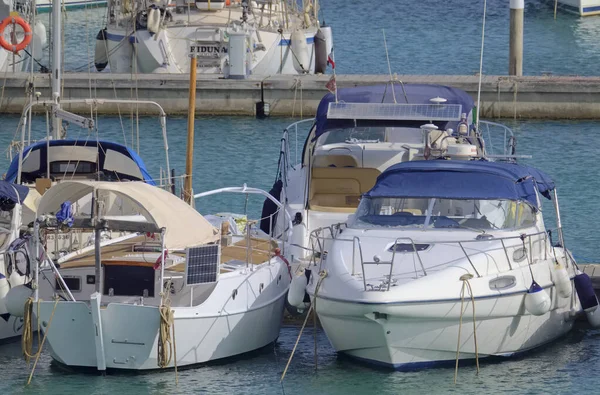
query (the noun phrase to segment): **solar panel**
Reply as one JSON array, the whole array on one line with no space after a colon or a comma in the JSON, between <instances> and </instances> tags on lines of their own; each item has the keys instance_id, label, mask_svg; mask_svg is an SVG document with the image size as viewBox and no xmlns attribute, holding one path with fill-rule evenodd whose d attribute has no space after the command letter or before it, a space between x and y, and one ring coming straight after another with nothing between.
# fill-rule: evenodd
<instances>
[{"instance_id":1,"label":"solar panel","mask_svg":"<svg viewBox=\"0 0 600 395\"><path fill-rule=\"evenodd\" d=\"M186 251L186 271L185 276L187 285L201 284L206 283L213 283L217 281L219 272L220 256L220 245L216 244L212 244L189 248Z\"/></svg>"},{"instance_id":2,"label":"solar panel","mask_svg":"<svg viewBox=\"0 0 600 395\"><path fill-rule=\"evenodd\" d=\"M380 120L401 120L424 121L461 121L462 105L458 104L407 104L385 103L358 103L330 102L327 115L327 119Z\"/></svg>"}]
</instances>

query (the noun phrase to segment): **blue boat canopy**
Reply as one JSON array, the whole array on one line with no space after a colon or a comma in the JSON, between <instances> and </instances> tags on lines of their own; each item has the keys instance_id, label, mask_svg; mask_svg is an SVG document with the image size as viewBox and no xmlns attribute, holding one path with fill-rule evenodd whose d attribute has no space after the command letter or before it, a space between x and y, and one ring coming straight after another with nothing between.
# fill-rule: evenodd
<instances>
[{"instance_id":1,"label":"blue boat canopy","mask_svg":"<svg viewBox=\"0 0 600 395\"><path fill-rule=\"evenodd\" d=\"M50 172L51 176L66 174L74 174L79 175L101 173L105 180L124 180L143 181L152 185L156 185L149 173L143 161L134 151L123 145L114 142L90 140L52 140L48 141L40 141L25 148L23 156L22 180L26 182L34 182L36 178L43 178L47 176L48 152L48 144L50 148ZM11 163L4 180L11 182L16 182L20 157L16 157Z\"/></svg>"},{"instance_id":2,"label":"blue boat canopy","mask_svg":"<svg viewBox=\"0 0 600 395\"><path fill-rule=\"evenodd\" d=\"M385 85L369 86L338 89L338 103L369 103L373 104L382 103L390 104L394 102L393 88L397 104L428 105L432 105L431 99L439 97L447 100L438 107L443 107L447 105L460 105L462 108L461 112L468 115L474 107L473 99L465 92L459 89L440 85L418 84L407 84L401 85L398 83ZM419 127L425 122L406 119L343 119L328 117L330 103L335 103L335 94L329 93L322 98L317 110L315 140L328 130L361 126L396 126ZM457 122L439 121L432 122L442 129L450 127L456 127Z\"/></svg>"},{"instance_id":3,"label":"blue boat canopy","mask_svg":"<svg viewBox=\"0 0 600 395\"><path fill-rule=\"evenodd\" d=\"M30 189L25 186L16 184L6 181L0 181L0 201L4 203L9 203L13 204L17 203L22 204L28 193Z\"/></svg>"},{"instance_id":4,"label":"blue boat canopy","mask_svg":"<svg viewBox=\"0 0 600 395\"><path fill-rule=\"evenodd\" d=\"M462 161L433 160L429 161L415 161L399 163L390 167L379 176L374 187L364 195L370 197L442 198L451 199L499 199L524 200L528 202L534 207L538 208L536 189L544 196L550 200L550 192L555 188L555 184L549 176L539 170L529 166L514 163L479 161Z\"/></svg>"}]
</instances>

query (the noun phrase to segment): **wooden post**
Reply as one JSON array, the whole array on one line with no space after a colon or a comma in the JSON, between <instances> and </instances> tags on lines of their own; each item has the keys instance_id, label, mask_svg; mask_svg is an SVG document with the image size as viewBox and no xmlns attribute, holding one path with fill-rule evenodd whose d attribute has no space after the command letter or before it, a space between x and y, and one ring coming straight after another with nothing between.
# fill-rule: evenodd
<instances>
[{"instance_id":1,"label":"wooden post","mask_svg":"<svg viewBox=\"0 0 600 395\"><path fill-rule=\"evenodd\" d=\"M522 76L523 70L523 30L524 8L524 0L510 0L510 22L509 53L509 75L516 76Z\"/></svg>"},{"instance_id":2,"label":"wooden post","mask_svg":"<svg viewBox=\"0 0 600 395\"><path fill-rule=\"evenodd\" d=\"M197 60L195 54L191 54L190 69L189 94L188 119L187 152L186 150L186 166L184 188L184 194L183 192L184 199L188 204L192 204L193 200L192 184L193 168L194 133L196 87L196 74Z\"/></svg>"}]
</instances>

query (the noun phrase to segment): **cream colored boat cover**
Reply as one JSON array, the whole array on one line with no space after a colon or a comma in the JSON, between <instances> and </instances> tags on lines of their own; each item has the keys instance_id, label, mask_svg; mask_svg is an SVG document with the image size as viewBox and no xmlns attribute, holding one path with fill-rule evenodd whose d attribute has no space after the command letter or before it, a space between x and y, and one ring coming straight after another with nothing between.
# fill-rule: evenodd
<instances>
[{"instance_id":1,"label":"cream colored boat cover","mask_svg":"<svg viewBox=\"0 0 600 395\"><path fill-rule=\"evenodd\" d=\"M85 181L63 181L50 188L40 199L36 216L57 212L63 202L68 201L74 202L89 194L97 191L97 196L102 200L112 194L122 201L123 206L128 206L128 214L131 215L131 207L149 222L166 229L165 242L166 247L170 249L181 249L215 241L219 238L218 230L211 225L204 217L193 208L174 195L160 188L141 182L107 182ZM110 218L115 219L114 213L110 213Z\"/></svg>"}]
</instances>

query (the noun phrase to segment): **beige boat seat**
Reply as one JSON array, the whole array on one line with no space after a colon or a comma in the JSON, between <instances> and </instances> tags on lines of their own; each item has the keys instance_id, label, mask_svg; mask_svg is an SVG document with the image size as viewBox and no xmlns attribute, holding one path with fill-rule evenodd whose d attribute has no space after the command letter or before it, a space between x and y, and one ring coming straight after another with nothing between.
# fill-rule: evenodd
<instances>
[{"instance_id":1,"label":"beige boat seat","mask_svg":"<svg viewBox=\"0 0 600 395\"><path fill-rule=\"evenodd\" d=\"M349 168L328 167L324 168L313 168L310 186L309 206L311 210L350 213L354 212L359 202L361 195L371 189L375 184L376 179L380 174L379 170L371 168Z\"/></svg>"},{"instance_id":2,"label":"beige boat seat","mask_svg":"<svg viewBox=\"0 0 600 395\"><path fill-rule=\"evenodd\" d=\"M315 155L313 161L313 167L336 167L341 168L354 167L358 167L358 163L354 157L349 155Z\"/></svg>"}]
</instances>

